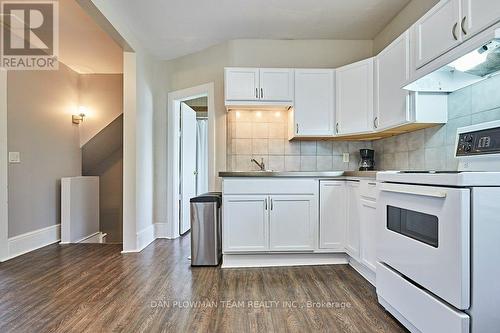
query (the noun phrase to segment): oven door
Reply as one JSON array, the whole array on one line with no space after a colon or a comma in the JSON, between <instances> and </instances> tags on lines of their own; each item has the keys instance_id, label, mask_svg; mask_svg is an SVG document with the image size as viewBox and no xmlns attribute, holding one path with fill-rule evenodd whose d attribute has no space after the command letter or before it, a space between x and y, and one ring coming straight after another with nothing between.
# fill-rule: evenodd
<instances>
[{"instance_id":1,"label":"oven door","mask_svg":"<svg viewBox=\"0 0 500 333\"><path fill-rule=\"evenodd\" d=\"M413 282L429 291L459 309L468 309L470 301L470 189L464 189L398 184L382 183L378 204L379 224L379 239L377 249L378 260L394 269Z\"/></svg>"}]
</instances>

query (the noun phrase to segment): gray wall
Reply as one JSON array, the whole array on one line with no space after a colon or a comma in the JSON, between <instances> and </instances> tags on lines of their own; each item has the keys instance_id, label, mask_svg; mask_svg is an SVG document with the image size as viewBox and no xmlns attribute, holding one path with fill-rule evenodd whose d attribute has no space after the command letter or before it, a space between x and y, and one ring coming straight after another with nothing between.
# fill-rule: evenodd
<instances>
[{"instance_id":1,"label":"gray wall","mask_svg":"<svg viewBox=\"0 0 500 333\"><path fill-rule=\"evenodd\" d=\"M412 170L457 170L458 163L454 156L456 128L494 120L500 120L500 75L491 78L452 93L448 97L448 124L372 142L376 153L377 168L384 170L394 169L399 170L407 169Z\"/></svg>"},{"instance_id":2,"label":"gray wall","mask_svg":"<svg viewBox=\"0 0 500 333\"><path fill-rule=\"evenodd\" d=\"M79 127L71 123L71 115L76 110L78 98L78 75L60 62L60 69L56 71L9 71L8 76L8 150L21 152L21 164L9 164L8 170L9 202L9 238L21 234L60 223L60 178L81 175L81 156L79 144Z\"/></svg>"},{"instance_id":3,"label":"gray wall","mask_svg":"<svg viewBox=\"0 0 500 333\"><path fill-rule=\"evenodd\" d=\"M99 186L100 195L99 199L100 209L100 231L107 234L107 242L122 243L123 201L123 115L122 114L102 130L82 147L82 162L83 166L82 175L87 176L99 176L100 181Z\"/></svg>"}]
</instances>

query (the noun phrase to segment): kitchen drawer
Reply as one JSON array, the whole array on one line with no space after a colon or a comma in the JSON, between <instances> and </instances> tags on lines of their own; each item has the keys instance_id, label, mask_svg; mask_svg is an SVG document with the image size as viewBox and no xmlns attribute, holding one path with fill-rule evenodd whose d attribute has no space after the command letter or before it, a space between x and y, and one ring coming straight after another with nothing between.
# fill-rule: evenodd
<instances>
[{"instance_id":1,"label":"kitchen drawer","mask_svg":"<svg viewBox=\"0 0 500 333\"><path fill-rule=\"evenodd\" d=\"M376 286L379 299L389 304L392 309L386 309L390 312L395 310L398 313L393 313L396 317L402 316L417 329L422 332L429 333L440 333L444 332L465 333L469 333L470 322L470 318L466 313L458 311L443 302L426 291L414 285L408 281L398 273L385 265L378 263L377 268Z\"/></svg>"},{"instance_id":2,"label":"kitchen drawer","mask_svg":"<svg viewBox=\"0 0 500 333\"><path fill-rule=\"evenodd\" d=\"M246 178L223 179L223 192L225 195L230 194L264 194L268 195L279 194L293 194L316 195L319 189L319 181L315 179L267 178L250 177Z\"/></svg>"},{"instance_id":3,"label":"kitchen drawer","mask_svg":"<svg viewBox=\"0 0 500 333\"><path fill-rule=\"evenodd\" d=\"M377 201L379 191L377 187L377 182L374 180L360 180L360 195L365 198Z\"/></svg>"}]
</instances>

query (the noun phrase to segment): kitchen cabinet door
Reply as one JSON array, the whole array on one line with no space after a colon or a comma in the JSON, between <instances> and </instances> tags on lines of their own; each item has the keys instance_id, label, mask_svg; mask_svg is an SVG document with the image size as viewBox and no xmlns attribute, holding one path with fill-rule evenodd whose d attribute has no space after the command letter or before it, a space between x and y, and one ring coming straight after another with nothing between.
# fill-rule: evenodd
<instances>
[{"instance_id":1,"label":"kitchen cabinet door","mask_svg":"<svg viewBox=\"0 0 500 333\"><path fill-rule=\"evenodd\" d=\"M470 38L479 32L494 24L500 20L500 1L482 0L462 0L462 13L461 27L464 39Z\"/></svg>"},{"instance_id":2,"label":"kitchen cabinet door","mask_svg":"<svg viewBox=\"0 0 500 333\"><path fill-rule=\"evenodd\" d=\"M267 101L293 101L294 85L293 69L271 68L260 68L260 87L259 94L260 100Z\"/></svg>"},{"instance_id":3,"label":"kitchen cabinet door","mask_svg":"<svg viewBox=\"0 0 500 333\"><path fill-rule=\"evenodd\" d=\"M320 186L320 199L319 244L319 248L324 249L330 249L343 252L345 247L346 221L346 196L345 181L321 181Z\"/></svg>"},{"instance_id":4,"label":"kitchen cabinet door","mask_svg":"<svg viewBox=\"0 0 500 333\"><path fill-rule=\"evenodd\" d=\"M347 193L346 197L347 203L347 224L346 247L346 252L352 257L358 261L360 257L360 212L361 206L360 199L359 182L347 181L346 184L346 189Z\"/></svg>"},{"instance_id":5,"label":"kitchen cabinet door","mask_svg":"<svg viewBox=\"0 0 500 333\"><path fill-rule=\"evenodd\" d=\"M232 101L254 101L259 99L259 68L225 68L225 99Z\"/></svg>"},{"instance_id":6,"label":"kitchen cabinet door","mask_svg":"<svg viewBox=\"0 0 500 333\"><path fill-rule=\"evenodd\" d=\"M376 213L376 201L361 199L360 206L361 207L360 214L360 257L361 261L366 267L375 272L376 268L376 237L377 229L376 222L377 224Z\"/></svg>"},{"instance_id":7,"label":"kitchen cabinet door","mask_svg":"<svg viewBox=\"0 0 500 333\"><path fill-rule=\"evenodd\" d=\"M373 86L374 79L373 72L373 58L371 58L336 69L336 113L337 117L336 122L336 132L341 135L354 134L373 131L373 95L374 91Z\"/></svg>"},{"instance_id":8,"label":"kitchen cabinet door","mask_svg":"<svg viewBox=\"0 0 500 333\"><path fill-rule=\"evenodd\" d=\"M270 251L312 251L314 248L314 240L313 236L314 230L314 220L317 224L317 202L314 195L275 195L270 197L270 218L269 222L270 226Z\"/></svg>"},{"instance_id":9,"label":"kitchen cabinet door","mask_svg":"<svg viewBox=\"0 0 500 333\"><path fill-rule=\"evenodd\" d=\"M268 248L268 215L269 201L268 196L260 195L225 195L223 203L223 252L245 252L266 251Z\"/></svg>"},{"instance_id":10,"label":"kitchen cabinet door","mask_svg":"<svg viewBox=\"0 0 500 333\"><path fill-rule=\"evenodd\" d=\"M293 116L293 135L290 137L313 136L334 136L334 101L335 79L335 70L331 69L295 69L295 94Z\"/></svg>"},{"instance_id":11,"label":"kitchen cabinet door","mask_svg":"<svg viewBox=\"0 0 500 333\"><path fill-rule=\"evenodd\" d=\"M375 60L375 109L374 128L377 130L382 130L404 124L409 121L409 91L401 88L409 78L410 64L410 49L409 32L406 31L378 55Z\"/></svg>"},{"instance_id":12,"label":"kitchen cabinet door","mask_svg":"<svg viewBox=\"0 0 500 333\"><path fill-rule=\"evenodd\" d=\"M461 43L462 37L460 26L461 17L460 16L460 0L442 0L437 4L415 23L414 30L415 56L414 54L415 64L417 69L443 54Z\"/></svg>"}]
</instances>

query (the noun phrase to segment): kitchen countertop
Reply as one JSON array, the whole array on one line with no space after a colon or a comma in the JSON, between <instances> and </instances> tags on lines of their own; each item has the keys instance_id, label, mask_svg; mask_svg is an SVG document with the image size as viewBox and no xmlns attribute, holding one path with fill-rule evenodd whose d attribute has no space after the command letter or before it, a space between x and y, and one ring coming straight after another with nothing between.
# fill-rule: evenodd
<instances>
[{"instance_id":1,"label":"kitchen countertop","mask_svg":"<svg viewBox=\"0 0 500 333\"><path fill-rule=\"evenodd\" d=\"M335 178L339 177L366 178L375 178L378 171L320 171L304 172L300 171L296 172L284 171L219 171L219 177L268 177L301 178L299 177L308 178Z\"/></svg>"}]
</instances>

